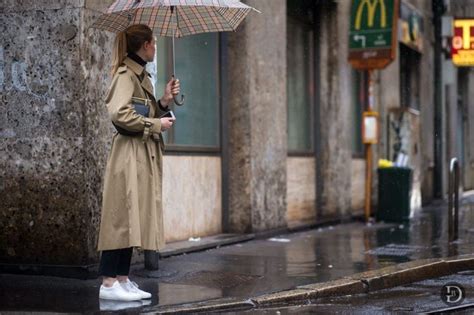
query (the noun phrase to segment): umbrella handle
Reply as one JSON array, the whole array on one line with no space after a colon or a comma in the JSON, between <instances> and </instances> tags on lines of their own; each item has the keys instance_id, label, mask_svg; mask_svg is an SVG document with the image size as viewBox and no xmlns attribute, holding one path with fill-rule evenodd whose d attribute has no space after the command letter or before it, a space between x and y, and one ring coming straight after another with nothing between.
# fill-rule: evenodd
<instances>
[{"instance_id":1,"label":"umbrella handle","mask_svg":"<svg viewBox=\"0 0 474 315\"><path fill-rule=\"evenodd\" d=\"M185 96L183 95L181 95L181 100L178 100L178 99L177 95L173 95L173 99L175 104L179 106L182 106L184 104L184 100ZM175 80L176 79L174 73L172 76L173 80Z\"/></svg>"},{"instance_id":2,"label":"umbrella handle","mask_svg":"<svg viewBox=\"0 0 474 315\"><path fill-rule=\"evenodd\" d=\"M183 95L181 95L181 100L178 100L177 96L175 96L177 95L173 96L174 102L176 105L181 106L185 103L184 102L185 96Z\"/></svg>"}]
</instances>

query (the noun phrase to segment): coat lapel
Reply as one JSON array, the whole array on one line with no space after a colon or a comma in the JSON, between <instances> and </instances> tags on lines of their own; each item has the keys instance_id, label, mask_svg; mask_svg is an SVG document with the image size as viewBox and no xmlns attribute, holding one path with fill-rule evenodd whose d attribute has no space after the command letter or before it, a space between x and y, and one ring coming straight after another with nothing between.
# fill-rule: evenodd
<instances>
[{"instance_id":1,"label":"coat lapel","mask_svg":"<svg viewBox=\"0 0 474 315\"><path fill-rule=\"evenodd\" d=\"M149 78L149 74L148 73L144 68L144 67L137 63L133 60L130 58L126 57L123 63L129 67L139 78L143 78L144 79L140 79L141 83L141 85L143 88L154 101L156 101L155 97L154 96L153 86Z\"/></svg>"},{"instance_id":2,"label":"coat lapel","mask_svg":"<svg viewBox=\"0 0 474 315\"><path fill-rule=\"evenodd\" d=\"M141 86L147 91L149 95L148 96L152 97L153 100L155 100L154 95L153 87L151 82L145 70L145 76L143 80L141 82Z\"/></svg>"}]
</instances>

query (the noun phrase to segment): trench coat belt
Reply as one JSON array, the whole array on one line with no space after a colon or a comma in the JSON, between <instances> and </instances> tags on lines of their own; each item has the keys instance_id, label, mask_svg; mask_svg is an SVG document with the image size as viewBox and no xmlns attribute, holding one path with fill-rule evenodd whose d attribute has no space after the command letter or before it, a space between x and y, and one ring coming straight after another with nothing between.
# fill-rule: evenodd
<instances>
[{"instance_id":1,"label":"trench coat belt","mask_svg":"<svg viewBox=\"0 0 474 315\"><path fill-rule=\"evenodd\" d=\"M115 134L119 134L126 137L143 137L144 133L140 133L135 135L128 135L122 134L117 131L114 131ZM160 141L159 135L155 134L150 134L149 138L153 139L155 142L159 143Z\"/></svg>"}]
</instances>

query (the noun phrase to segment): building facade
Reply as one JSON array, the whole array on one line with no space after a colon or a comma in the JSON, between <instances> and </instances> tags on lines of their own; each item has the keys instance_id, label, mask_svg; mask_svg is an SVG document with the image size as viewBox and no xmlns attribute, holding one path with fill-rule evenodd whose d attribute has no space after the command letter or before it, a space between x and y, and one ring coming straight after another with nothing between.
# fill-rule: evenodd
<instances>
[{"instance_id":1,"label":"building facade","mask_svg":"<svg viewBox=\"0 0 474 315\"><path fill-rule=\"evenodd\" d=\"M256 233L333 220L344 221L363 214L365 175L364 145L361 140L361 117L367 102L368 73L352 69L347 59L351 1L247 0L248 4L260 10L261 15L252 11L236 32L221 34L204 34L176 40L176 67L186 99L185 106L174 108L178 121L166 137L163 183L165 236L168 243L226 233ZM11 0L1 3L0 86L2 121L0 133L1 158L0 245L0 262L4 268L15 265L95 266L99 257L96 247L99 224L103 174L113 132L103 100L109 84L113 35L89 28L110 1L82 0L20 2ZM374 161L383 158L393 160L400 151L407 155L414 172L411 207L414 211L434 199L435 164L434 91L435 40L432 1L401 0L396 59L385 69L375 72L375 108L380 118L380 142L373 147ZM474 152L473 106L470 96L474 91L472 70L456 69L443 60L443 164L454 154L462 157L464 188L473 190ZM170 45L168 39L158 38L156 62L147 66L154 77L156 93L160 95L171 72ZM375 213L377 181L374 174L373 199ZM447 175L440 178L445 195Z\"/></svg>"}]
</instances>

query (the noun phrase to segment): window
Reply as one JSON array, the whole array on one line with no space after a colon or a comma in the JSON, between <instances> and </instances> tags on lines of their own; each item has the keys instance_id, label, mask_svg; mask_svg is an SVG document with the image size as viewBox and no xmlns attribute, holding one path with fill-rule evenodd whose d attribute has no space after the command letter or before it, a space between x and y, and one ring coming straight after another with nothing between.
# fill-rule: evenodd
<instances>
[{"instance_id":1,"label":"window","mask_svg":"<svg viewBox=\"0 0 474 315\"><path fill-rule=\"evenodd\" d=\"M170 130L165 133L165 141L171 148L188 150L201 149L217 150L220 145L220 116L219 99L220 93L219 70L219 44L218 35L214 33L208 33L175 39L175 52L176 76L180 79L181 91L185 96L185 103L182 107L173 104L172 108L177 118L177 122ZM161 98L166 83L172 75L172 51L171 38L157 38L157 70L156 95Z\"/></svg>"},{"instance_id":2,"label":"window","mask_svg":"<svg viewBox=\"0 0 474 315\"><path fill-rule=\"evenodd\" d=\"M402 107L410 107L419 111L420 107L420 71L419 67L420 61L420 54L414 50L400 43L400 99Z\"/></svg>"},{"instance_id":3,"label":"window","mask_svg":"<svg viewBox=\"0 0 474 315\"><path fill-rule=\"evenodd\" d=\"M314 92L314 43L312 26L292 17L288 17L287 32L287 107L288 113L288 148L290 153L309 153L313 152L313 116Z\"/></svg>"},{"instance_id":4,"label":"window","mask_svg":"<svg viewBox=\"0 0 474 315\"><path fill-rule=\"evenodd\" d=\"M358 157L363 156L364 152L364 146L362 140L362 116L366 105L368 101L368 97L367 93L368 89L368 72L366 71L352 70L352 87L353 85L352 94L353 103L352 110L352 130L351 137L352 151L353 155Z\"/></svg>"}]
</instances>

